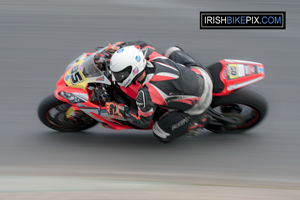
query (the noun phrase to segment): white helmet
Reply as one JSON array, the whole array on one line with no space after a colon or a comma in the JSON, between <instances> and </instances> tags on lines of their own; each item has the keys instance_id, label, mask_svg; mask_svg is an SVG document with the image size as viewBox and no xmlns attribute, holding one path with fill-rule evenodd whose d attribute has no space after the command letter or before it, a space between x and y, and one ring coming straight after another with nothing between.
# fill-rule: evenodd
<instances>
[{"instance_id":1,"label":"white helmet","mask_svg":"<svg viewBox=\"0 0 300 200\"><path fill-rule=\"evenodd\" d=\"M131 84L134 79L139 77L145 68L146 64L146 61L142 52L142 51L134 46L129 46L122 48L115 52L112 57L111 60L110 64L110 68L116 80L119 84L120 86L127 87Z\"/></svg>"}]
</instances>

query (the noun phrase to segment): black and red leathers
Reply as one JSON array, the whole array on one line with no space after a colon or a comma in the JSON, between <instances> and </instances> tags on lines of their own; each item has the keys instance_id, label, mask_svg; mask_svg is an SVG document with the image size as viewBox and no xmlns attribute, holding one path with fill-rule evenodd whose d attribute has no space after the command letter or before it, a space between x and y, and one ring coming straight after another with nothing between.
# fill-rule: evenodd
<instances>
[{"instance_id":1,"label":"black and red leathers","mask_svg":"<svg viewBox=\"0 0 300 200\"><path fill-rule=\"evenodd\" d=\"M145 128L149 127L152 121L154 113L158 106L170 110L158 120L155 123L153 127L154 134L159 138L166 139L171 139L179 136L185 133L189 127L204 127L203 119L205 115L203 114L210 104L212 99L212 83L210 78L205 69L191 57L180 49L176 47L172 47L166 50L164 56L156 52L155 49L144 41L138 41L123 43L127 46L134 45L143 51L147 63L145 68L146 76L140 83L140 87L136 99L137 109L127 107L124 111L124 116L127 121L140 128ZM164 121L163 125L158 121Z\"/></svg>"}]
</instances>

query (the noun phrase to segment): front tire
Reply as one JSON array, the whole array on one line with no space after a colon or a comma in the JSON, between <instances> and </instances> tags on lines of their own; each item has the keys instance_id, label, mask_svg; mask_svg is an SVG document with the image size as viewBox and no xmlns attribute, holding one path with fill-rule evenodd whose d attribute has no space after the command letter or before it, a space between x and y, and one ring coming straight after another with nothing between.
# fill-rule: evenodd
<instances>
[{"instance_id":1,"label":"front tire","mask_svg":"<svg viewBox=\"0 0 300 200\"><path fill-rule=\"evenodd\" d=\"M233 125L228 124L221 127L208 124L206 128L207 129L217 133L242 132L250 129L259 124L265 117L268 109L268 105L266 99L258 93L253 89L246 87L247 88L242 88L233 92L227 96L215 97L211 105L212 108L217 112L236 121L237 122Z\"/></svg>"},{"instance_id":2,"label":"front tire","mask_svg":"<svg viewBox=\"0 0 300 200\"><path fill-rule=\"evenodd\" d=\"M38 114L39 118L43 124L52 129L63 132L74 132L84 130L92 127L96 125L98 122L90 117L84 113L81 113L81 116L76 121L66 118L66 112L69 108L71 105L65 102L59 101L54 95L50 95L44 99L40 104L38 110Z\"/></svg>"}]
</instances>

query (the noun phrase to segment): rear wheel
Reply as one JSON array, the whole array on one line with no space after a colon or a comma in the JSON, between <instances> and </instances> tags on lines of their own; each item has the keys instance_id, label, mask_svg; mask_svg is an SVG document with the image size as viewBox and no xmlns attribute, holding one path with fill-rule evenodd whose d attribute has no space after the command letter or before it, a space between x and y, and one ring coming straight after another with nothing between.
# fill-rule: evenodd
<instances>
[{"instance_id":1,"label":"rear wheel","mask_svg":"<svg viewBox=\"0 0 300 200\"><path fill-rule=\"evenodd\" d=\"M250 88L242 88L227 96L215 98L211 106L214 110L214 111L235 121L236 122L232 124L228 123L223 125L224 126L219 126L215 124L216 120L207 125L207 129L217 133L222 132L240 132L245 131L255 126L263 120L267 112L268 104L264 97L259 94L254 90Z\"/></svg>"},{"instance_id":2,"label":"rear wheel","mask_svg":"<svg viewBox=\"0 0 300 200\"><path fill-rule=\"evenodd\" d=\"M71 132L83 130L90 128L96 125L98 122L89 116L82 112L80 112L77 117L76 115L76 120L72 119L68 119L66 116L66 112L67 112L71 105L65 102L60 101L53 95L51 95L47 97L40 103L38 110L38 116L42 123L52 129L57 130L63 132Z\"/></svg>"}]
</instances>

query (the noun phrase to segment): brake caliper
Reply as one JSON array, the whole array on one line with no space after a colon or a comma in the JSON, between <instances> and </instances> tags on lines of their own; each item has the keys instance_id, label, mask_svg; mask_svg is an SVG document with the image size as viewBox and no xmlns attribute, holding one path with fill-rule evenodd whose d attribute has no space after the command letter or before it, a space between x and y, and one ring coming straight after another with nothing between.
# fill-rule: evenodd
<instances>
[{"instance_id":1,"label":"brake caliper","mask_svg":"<svg viewBox=\"0 0 300 200\"><path fill-rule=\"evenodd\" d=\"M72 120L73 121L77 121L77 118L76 117L80 110L76 110L72 105L66 112L66 118Z\"/></svg>"}]
</instances>

